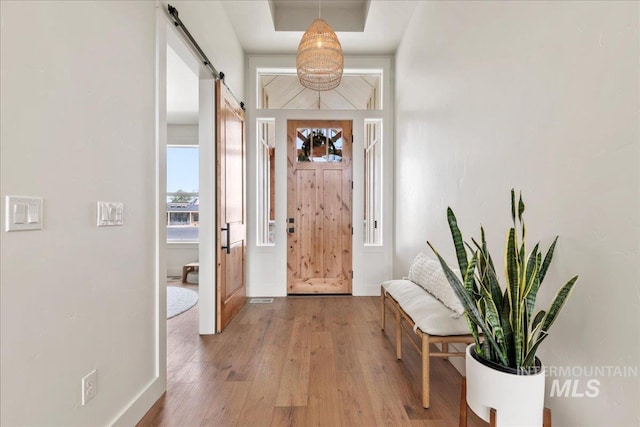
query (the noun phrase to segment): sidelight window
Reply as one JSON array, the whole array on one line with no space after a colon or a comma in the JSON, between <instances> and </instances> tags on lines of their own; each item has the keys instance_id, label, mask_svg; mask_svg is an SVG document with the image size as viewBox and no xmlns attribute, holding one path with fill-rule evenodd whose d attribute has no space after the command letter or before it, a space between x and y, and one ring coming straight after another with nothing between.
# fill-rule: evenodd
<instances>
[{"instance_id":1,"label":"sidelight window","mask_svg":"<svg viewBox=\"0 0 640 427\"><path fill-rule=\"evenodd\" d=\"M364 241L365 245L382 245L382 120L378 119L365 119L364 157L365 180L364 185Z\"/></svg>"},{"instance_id":2,"label":"sidelight window","mask_svg":"<svg viewBox=\"0 0 640 427\"><path fill-rule=\"evenodd\" d=\"M274 245L275 239L275 129L275 119L257 119L257 199L258 228L257 244L260 246L270 246Z\"/></svg>"}]
</instances>

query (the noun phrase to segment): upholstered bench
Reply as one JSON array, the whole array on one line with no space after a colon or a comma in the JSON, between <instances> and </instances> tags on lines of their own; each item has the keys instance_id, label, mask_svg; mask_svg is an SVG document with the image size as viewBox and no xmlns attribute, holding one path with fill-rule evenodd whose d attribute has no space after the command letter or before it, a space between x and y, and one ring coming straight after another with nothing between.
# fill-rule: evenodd
<instances>
[{"instance_id":1,"label":"upholstered bench","mask_svg":"<svg viewBox=\"0 0 640 427\"><path fill-rule=\"evenodd\" d=\"M198 261L194 262L188 263L183 266L182 273L182 283L186 283L187 281L188 273L193 272L197 272L199 269L199 262Z\"/></svg>"},{"instance_id":2,"label":"upholstered bench","mask_svg":"<svg viewBox=\"0 0 640 427\"><path fill-rule=\"evenodd\" d=\"M386 308L388 308L395 314L396 338L396 356L399 361L402 357L402 333L404 332L421 355L422 363L422 404L425 409L430 407L429 367L430 357L465 357L465 351L449 351L449 343L467 344L475 342L469 331L462 306L450 287L438 262L429 258L426 254L420 253L413 262L407 279L386 281L381 285L381 312L382 330L385 329ZM429 344L441 344L441 351L432 351ZM425 288L432 290L429 293Z\"/></svg>"}]
</instances>

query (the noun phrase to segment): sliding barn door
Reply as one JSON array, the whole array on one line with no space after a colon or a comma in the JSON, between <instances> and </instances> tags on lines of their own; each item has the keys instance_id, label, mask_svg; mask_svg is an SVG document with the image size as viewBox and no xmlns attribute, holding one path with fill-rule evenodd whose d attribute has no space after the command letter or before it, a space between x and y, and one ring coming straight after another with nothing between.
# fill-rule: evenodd
<instances>
[{"instance_id":1,"label":"sliding barn door","mask_svg":"<svg viewBox=\"0 0 640 427\"><path fill-rule=\"evenodd\" d=\"M218 244L216 284L217 319L216 328L218 332L222 331L243 306L246 300L245 277L246 233L245 193L246 189L245 180L246 172L245 119L243 110L223 83L218 80L216 93L217 109L216 173L217 185L216 203L217 223L217 240Z\"/></svg>"},{"instance_id":2,"label":"sliding barn door","mask_svg":"<svg viewBox=\"0 0 640 427\"><path fill-rule=\"evenodd\" d=\"M287 221L288 243L287 267L288 271L288 294L351 294L352 287L352 121L288 121L287 145L288 163L288 217Z\"/></svg>"}]
</instances>

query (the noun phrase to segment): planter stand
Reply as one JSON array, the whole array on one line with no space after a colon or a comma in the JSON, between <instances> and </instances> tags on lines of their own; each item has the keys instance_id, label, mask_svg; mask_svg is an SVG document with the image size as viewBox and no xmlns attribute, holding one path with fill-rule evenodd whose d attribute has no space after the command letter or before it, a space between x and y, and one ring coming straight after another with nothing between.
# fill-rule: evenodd
<instances>
[{"instance_id":1,"label":"planter stand","mask_svg":"<svg viewBox=\"0 0 640 427\"><path fill-rule=\"evenodd\" d=\"M461 391L460 410L459 423L459 427L467 427L467 414L468 406L466 400L466 379L464 376L462 379ZM544 408L543 413L543 427L552 427L551 414L551 410L548 408ZM490 416L489 427L496 427L497 412L493 407L490 411Z\"/></svg>"}]
</instances>

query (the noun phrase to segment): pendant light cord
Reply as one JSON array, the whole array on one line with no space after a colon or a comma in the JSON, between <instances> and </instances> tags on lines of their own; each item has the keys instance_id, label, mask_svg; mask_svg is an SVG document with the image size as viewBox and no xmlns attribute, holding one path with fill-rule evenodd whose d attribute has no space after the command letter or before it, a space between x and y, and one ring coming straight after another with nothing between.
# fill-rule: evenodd
<instances>
[{"instance_id":1,"label":"pendant light cord","mask_svg":"<svg viewBox=\"0 0 640 427\"><path fill-rule=\"evenodd\" d=\"M321 4L322 0L319 0L319 17L321 20Z\"/></svg>"}]
</instances>

